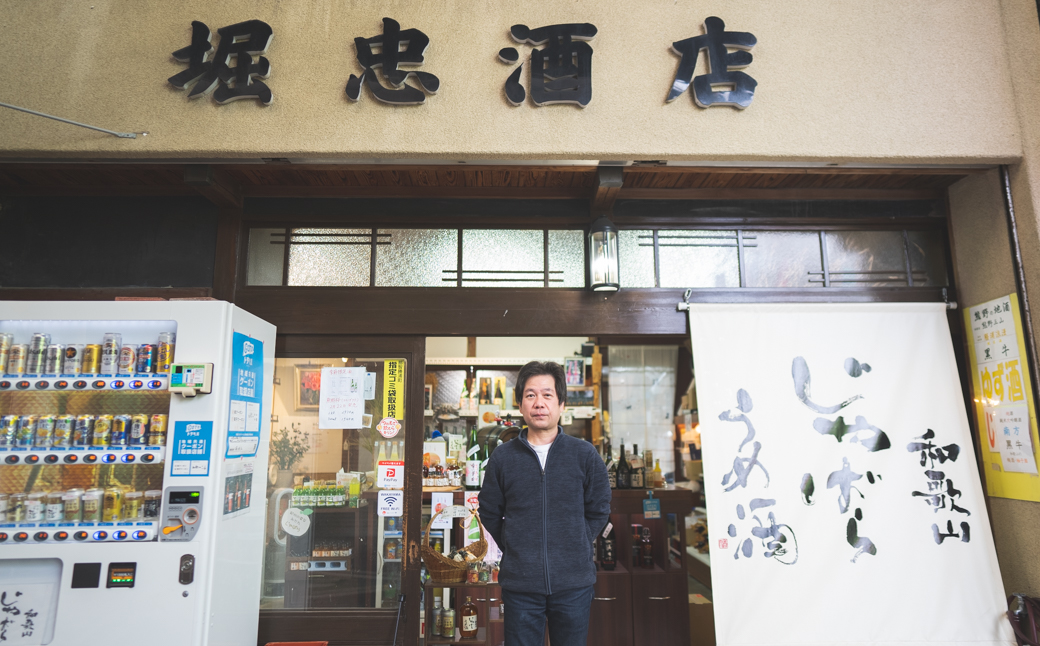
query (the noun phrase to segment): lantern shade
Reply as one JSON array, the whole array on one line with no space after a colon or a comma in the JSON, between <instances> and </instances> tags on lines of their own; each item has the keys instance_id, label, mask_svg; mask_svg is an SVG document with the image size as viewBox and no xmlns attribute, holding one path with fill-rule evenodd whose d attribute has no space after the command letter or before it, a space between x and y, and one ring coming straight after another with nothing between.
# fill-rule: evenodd
<instances>
[{"instance_id":1,"label":"lantern shade","mask_svg":"<svg viewBox=\"0 0 1040 646\"><path fill-rule=\"evenodd\" d=\"M608 218L604 216L596 220L590 228L589 239L589 263L590 289L594 291L618 291L619 286L618 229Z\"/></svg>"}]
</instances>

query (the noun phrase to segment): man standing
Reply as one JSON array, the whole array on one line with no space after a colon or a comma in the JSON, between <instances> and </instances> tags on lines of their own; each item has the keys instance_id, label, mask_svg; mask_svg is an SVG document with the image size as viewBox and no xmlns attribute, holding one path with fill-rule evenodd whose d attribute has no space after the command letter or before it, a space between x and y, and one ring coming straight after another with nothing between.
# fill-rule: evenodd
<instances>
[{"instance_id":1,"label":"man standing","mask_svg":"<svg viewBox=\"0 0 1040 646\"><path fill-rule=\"evenodd\" d=\"M561 366L552 362L531 362L520 368L515 391L520 395L520 409L526 424L519 437L498 447L490 457L479 497L479 512L482 523L503 551L499 580L506 609L505 646L543 646L546 620L552 646L585 646L596 571L594 560L594 541L609 519L611 494L606 467L594 447L586 441L566 435L558 425L566 400L565 372Z\"/></svg>"}]
</instances>

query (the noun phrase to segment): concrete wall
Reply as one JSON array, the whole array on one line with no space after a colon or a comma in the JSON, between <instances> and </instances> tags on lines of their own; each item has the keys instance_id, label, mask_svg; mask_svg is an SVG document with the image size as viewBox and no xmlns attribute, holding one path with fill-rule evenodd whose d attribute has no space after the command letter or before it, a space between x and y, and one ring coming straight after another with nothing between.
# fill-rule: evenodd
<instances>
[{"instance_id":1,"label":"concrete wall","mask_svg":"<svg viewBox=\"0 0 1040 646\"><path fill-rule=\"evenodd\" d=\"M1019 159L1022 151L1005 32L1017 28L1005 14L1031 3L1024 0L878 0L836 3L832 0L631 0L577 3L537 0L519 3L488 0L316 0L312 2L250 1L153 3L130 0L38 1L0 0L5 57L0 72L3 101L115 130L149 132L136 140L120 139L9 110L0 119L0 157L306 158L575 159L986 163ZM593 101L586 110L568 105L511 107L502 88L512 69L496 60L500 48L512 45L508 27L588 21L600 30L593 41ZM191 101L165 79L185 69L170 53L189 45L192 19L213 29L252 19L267 21L275 33L268 55L274 101L268 108L247 100L219 107L210 98ZM730 30L751 32L759 39L747 72L759 82L756 97L748 110L696 108L689 94L665 104L678 62L670 43L703 33L704 18L721 16ZM366 89L360 104L347 101L344 90L349 75L360 73L352 38L379 35L384 15L424 31L432 39L423 69L441 78L441 91L421 106L394 107L375 101Z\"/></svg>"}]
</instances>

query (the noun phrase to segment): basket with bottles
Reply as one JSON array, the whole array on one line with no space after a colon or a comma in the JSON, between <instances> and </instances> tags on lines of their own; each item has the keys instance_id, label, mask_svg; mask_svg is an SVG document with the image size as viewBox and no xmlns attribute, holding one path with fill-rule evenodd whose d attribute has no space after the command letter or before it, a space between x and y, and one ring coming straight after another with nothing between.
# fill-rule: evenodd
<instances>
[{"instance_id":1,"label":"basket with bottles","mask_svg":"<svg viewBox=\"0 0 1040 646\"><path fill-rule=\"evenodd\" d=\"M481 561L487 553L488 547L484 528L477 513L473 512L472 516L477 520L480 532L480 538L475 542L459 550L454 550L448 556L433 549L430 544L430 534L433 523L441 514L453 514L455 507L448 506L433 514L423 534L422 551L422 556L433 582L441 584L461 583L466 581L470 564Z\"/></svg>"}]
</instances>

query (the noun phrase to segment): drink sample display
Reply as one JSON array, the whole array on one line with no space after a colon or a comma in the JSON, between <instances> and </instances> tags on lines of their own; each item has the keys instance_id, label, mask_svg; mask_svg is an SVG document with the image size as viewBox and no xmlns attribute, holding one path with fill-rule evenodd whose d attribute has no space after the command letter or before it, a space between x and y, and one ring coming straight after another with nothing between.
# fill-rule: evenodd
<instances>
[{"instance_id":1,"label":"drink sample display","mask_svg":"<svg viewBox=\"0 0 1040 646\"><path fill-rule=\"evenodd\" d=\"M168 374L173 362L176 334L172 332L163 332L158 335L158 342L136 345L123 345L123 333L113 332L104 334L102 344L68 344L53 342L51 333L38 332L33 333L28 344L16 344L11 333L0 333L0 374L15 377L23 375L76 376L154 374Z\"/></svg>"}]
</instances>

